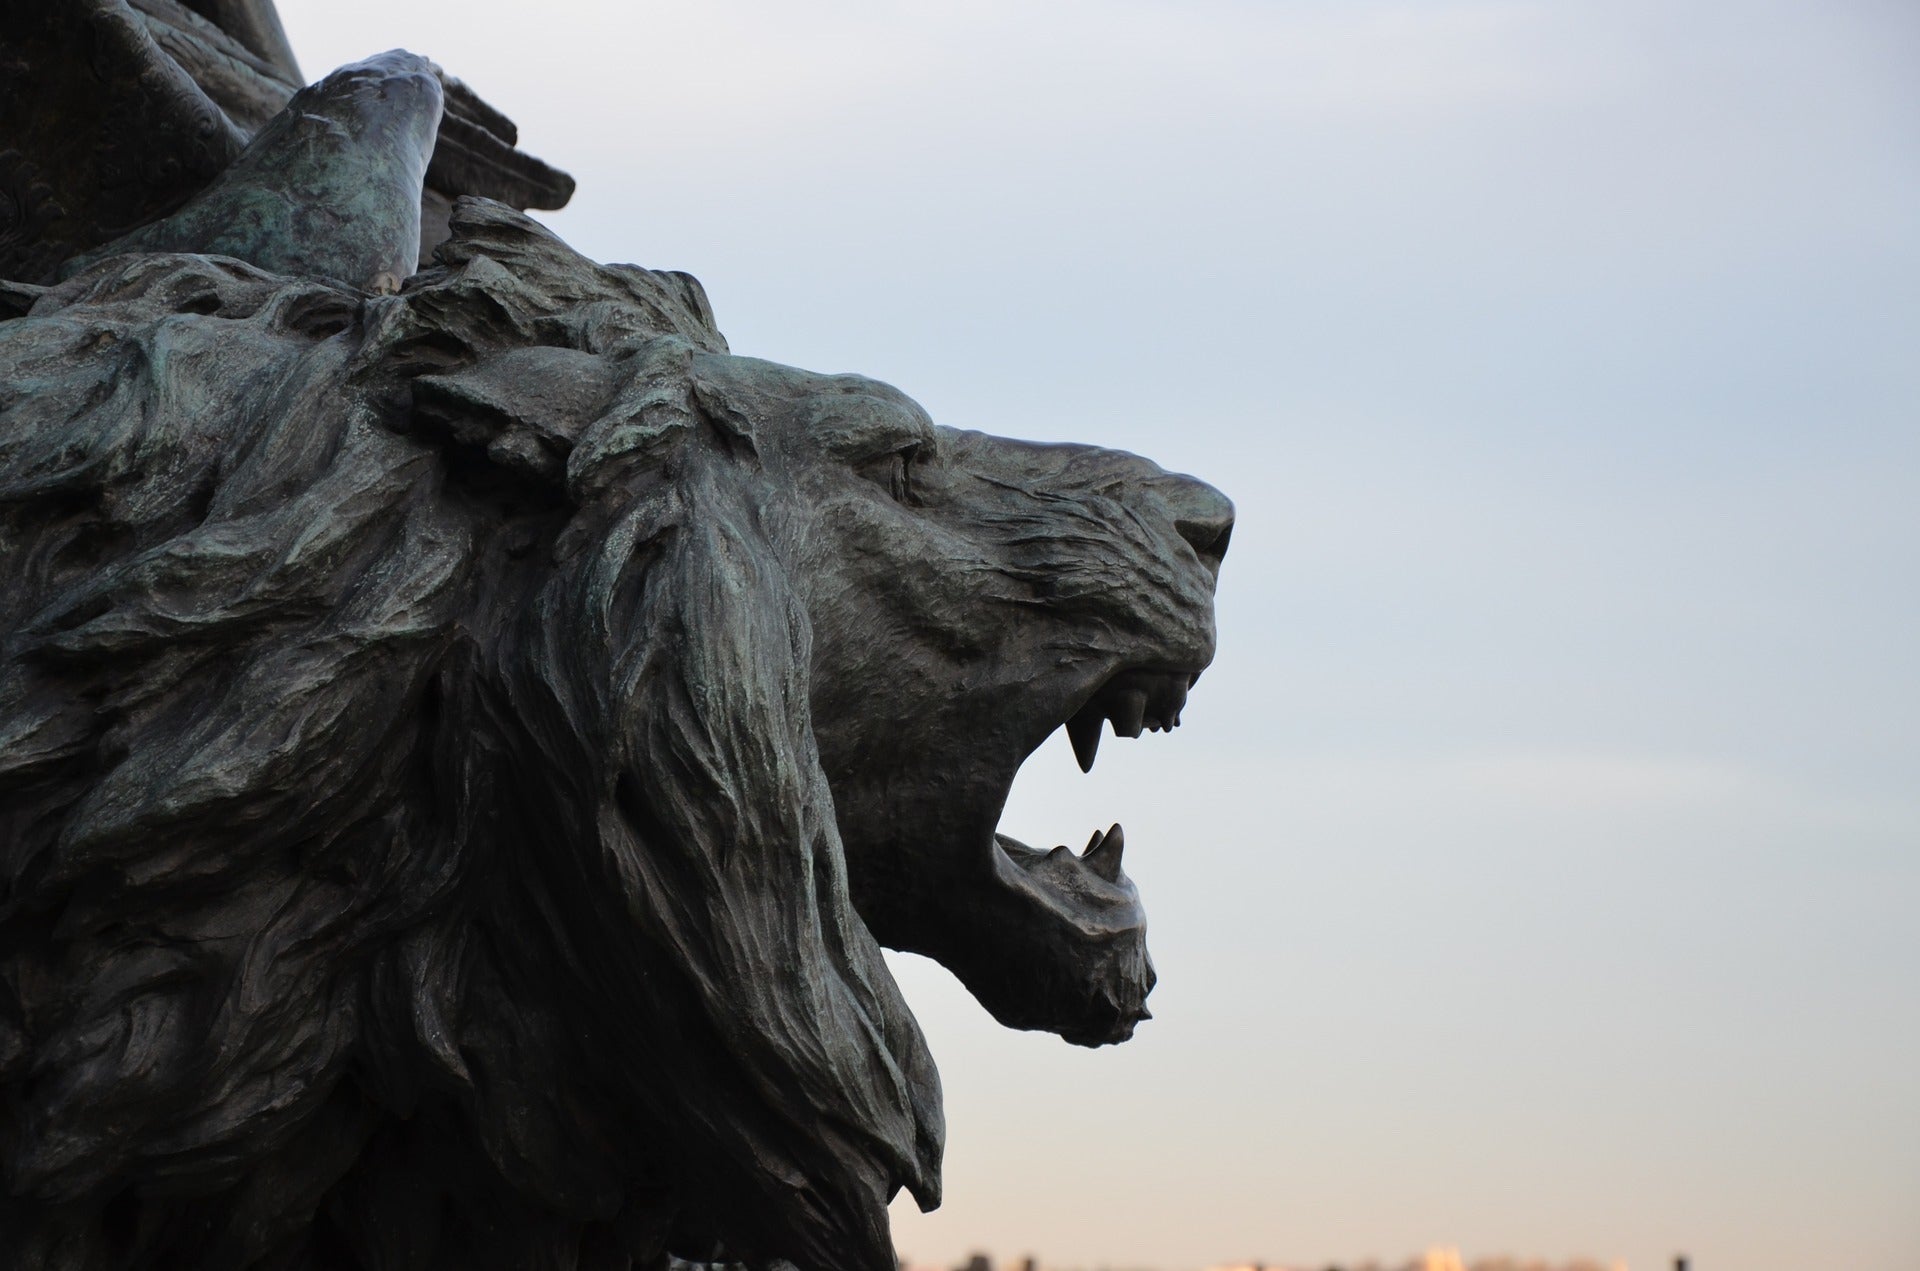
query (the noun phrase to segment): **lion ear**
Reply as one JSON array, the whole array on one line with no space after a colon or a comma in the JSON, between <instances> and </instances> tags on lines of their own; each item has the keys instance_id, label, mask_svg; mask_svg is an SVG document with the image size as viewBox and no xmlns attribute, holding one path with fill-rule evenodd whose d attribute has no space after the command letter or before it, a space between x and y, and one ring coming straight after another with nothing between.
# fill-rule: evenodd
<instances>
[{"instance_id":1,"label":"lion ear","mask_svg":"<svg viewBox=\"0 0 1920 1271\"><path fill-rule=\"evenodd\" d=\"M418 375L411 380L412 408L409 427L456 450L483 454L495 467L557 490L564 478L582 420L594 419L604 411L618 384L619 368L613 360L563 348L506 349L472 366L444 374Z\"/></svg>"},{"instance_id":2,"label":"lion ear","mask_svg":"<svg viewBox=\"0 0 1920 1271\"><path fill-rule=\"evenodd\" d=\"M673 483L602 531L599 550L538 605L544 631L522 666L550 678L548 701L598 717L574 722L574 737L612 739L602 753L574 752L597 770L599 808L588 831L599 845L594 909L612 920L593 973L620 979L620 995L640 1004L633 1047L659 1097L651 1109L725 1213L758 1225L759 1254L817 1267L893 1267L885 1204L902 1184L927 1203L936 1199L942 1130L934 1065L874 941L852 910L831 796L811 729L809 623L743 462L709 433L683 451Z\"/></svg>"},{"instance_id":3,"label":"lion ear","mask_svg":"<svg viewBox=\"0 0 1920 1271\"><path fill-rule=\"evenodd\" d=\"M648 340L616 357L550 347L505 350L458 370L412 376L406 430L434 440L449 451L454 471L472 477L479 468L513 478L584 507L604 497L630 492L642 470L659 467L691 435L697 414L691 371L694 350L685 341L668 336Z\"/></svg>"}]
</instances>

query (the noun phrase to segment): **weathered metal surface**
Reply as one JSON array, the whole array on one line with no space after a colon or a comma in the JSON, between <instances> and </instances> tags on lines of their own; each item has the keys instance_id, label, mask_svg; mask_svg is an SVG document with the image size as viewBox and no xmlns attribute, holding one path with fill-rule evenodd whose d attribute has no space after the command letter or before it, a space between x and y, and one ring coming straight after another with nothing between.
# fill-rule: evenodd
<instances>
[{"instance_id":1,"label":"weathered metal surface","mask_svg":"<svg viewBox=\"0 0 1920 1271\"><path fill-rule=\"evenodd\" d=\"M444 82L421 60L394 53L308 88L198 195L48 286L0 286L0 1247L35 1271L665 1267L670 1256L812 1271L890 1271L886 1202L901 1186L937 1204L943 1125L935 1066L879 952L882 943L939 958L1004 1022L1098 1045L1130 1036L1154 979L1118 826L1078 853L1027 849L995 824L1018 765L1059 727L1090 766L1101 732L1169 728L1214 646L1212 595L1233 512L1214 489L1096 446L1043 446L941 427L893 387L733 356L693 278L588 261L509 207L463 198L435 263L413 274L409 242Z\"/></svg>"}]
</instances>

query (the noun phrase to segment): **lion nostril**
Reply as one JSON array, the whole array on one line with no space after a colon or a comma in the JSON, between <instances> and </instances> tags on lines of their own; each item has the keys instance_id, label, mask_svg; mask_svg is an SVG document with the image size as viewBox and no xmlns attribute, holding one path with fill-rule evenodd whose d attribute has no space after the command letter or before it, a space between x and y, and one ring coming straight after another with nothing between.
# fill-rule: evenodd
<instances>
[{"instance_id":1,"label":"lion nostril","mask_svg":"<svg viewBox=\"0 0 1920 1271\"><path fill-rule=\"evenodd\" d=\"M1234 521L1233 506L1227 498L1211 487L1196 481L1185 481L1173 497L1175 529L1203 559L1217 566L1223 558L1229 542Z\"/></svg>"},{"instance_id":2,"label":"lion nostril","mask_svg":"<svg viewBox=\"0 0 1920 1271\"><path fill-rule=\"evenodd\" d=\"M1183 519L1176 522L1176 529L1202 558L1217 564L1223 559L1231 534L1232 523L1229 517L1224 524L1219 522L1197 522Z\"/></svg>"}]
</instances>

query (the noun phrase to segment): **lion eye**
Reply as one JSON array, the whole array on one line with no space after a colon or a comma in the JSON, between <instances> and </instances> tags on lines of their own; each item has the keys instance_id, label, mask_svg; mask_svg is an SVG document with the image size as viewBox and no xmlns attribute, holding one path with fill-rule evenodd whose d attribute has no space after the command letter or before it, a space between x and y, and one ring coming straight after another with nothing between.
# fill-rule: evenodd
<instances>
[{"instance_id":1,"label":"lion eye","mask_svg":"<svg viewBox=\"0 0 1920 1271\"><path fill-rule=\"evenodd\" d=\"M918 443L868 460L856 468L858 474L880 486L897 502L909 506L917 506L919 502L913 489L913 470L920 448Z\"/></svg>"}]
</instances>

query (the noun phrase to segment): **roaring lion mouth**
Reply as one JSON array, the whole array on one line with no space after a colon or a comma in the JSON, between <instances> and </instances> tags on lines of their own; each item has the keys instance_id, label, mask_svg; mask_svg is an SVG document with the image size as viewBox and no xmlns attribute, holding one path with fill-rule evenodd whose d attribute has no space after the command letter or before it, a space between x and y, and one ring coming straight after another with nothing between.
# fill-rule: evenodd
<instances>
[{"instance_id":1,"label":"roaring lion mouth","mask_svg":"<svg viewBox=\"0 0 1920 1271\"><path fill-rule=\"evenodd\" d=\"M1138 669L1119 672L1093 693L1057 730L1065 730L1082 773L1091 773L1106 724L1110 724L1116 737L1136 739L1144 732L1170 731L1179 726L1189 690L1199 677L1199 671L1165 671ZM1116 823L1104 831L1096 830L1077 857L1065 844L1043 852L995 829L994 847L1031 875L1051 860L1057 872L1069 858L1113 891L1127 883L1121 867L1125 843L1123 827ZM1058 880L1043 872L1041 885L1052 885ZM1078 898L1080 890L1068 887L1069 896Z\"/></svg>"},{"instance_id":2,"label":"roaring lion mouth","mask_svg":"<svg viewBox=\"0 0 1920 1271\"><path fill-rule=\"evenodd\" d=\"M1094 832L1079 854L1066 845L1040 851L995 827L991 844L994 881L1012 893L1019 907L1028 910L1027 932L1052 932L1053 956L1027 965L1029 1001L1078 999L1075 1010L1032 1026L1047 1027L1077 1045L1101 1045L1127 1040L1138 1023L1152 1017L1144 1002L1157 980L1145 948L1145 913L1135 886L1122 869L1126 837L1121 824ZM1176 728L1198 671L1137 668L1118 672L1093 691L1062 723L1082 772L1092 771L1103 734L1110 724L1115 737L1130 738ZM995 1011L1006 1021L1004 1006Z\"/></svg>"}]
</instances>

